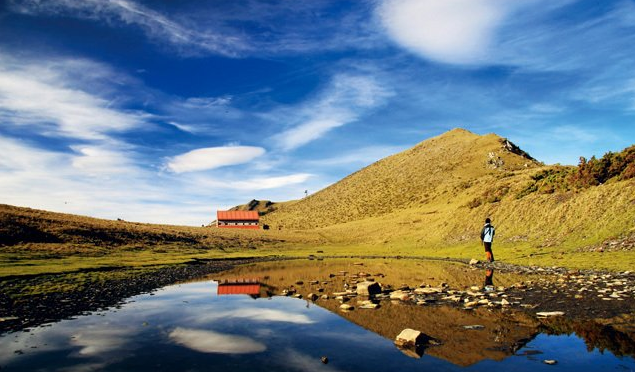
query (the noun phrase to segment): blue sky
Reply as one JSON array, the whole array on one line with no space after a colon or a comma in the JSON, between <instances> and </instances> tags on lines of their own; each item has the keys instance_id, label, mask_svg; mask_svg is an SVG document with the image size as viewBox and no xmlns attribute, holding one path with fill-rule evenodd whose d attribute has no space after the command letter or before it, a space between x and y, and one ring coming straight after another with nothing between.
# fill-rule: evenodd
<instances>
[{"instance_id":1,"label":"blue sky","mask_svg":"<svg viewBox=\"0 0 635 372\"><path fill-rule=\"evenodd\" d=\"M544 163L577 164L578 158L618 151L635 142L635 0L447 0L267 1L11 0L0 2L0 203L108 218L160 223L200 225L215 219L215 211L256 199L281 201L303 197L304 191L315 192L368 164L458 126L482 134L494 132L509 139Z\"/></svg>"}]
</instances>

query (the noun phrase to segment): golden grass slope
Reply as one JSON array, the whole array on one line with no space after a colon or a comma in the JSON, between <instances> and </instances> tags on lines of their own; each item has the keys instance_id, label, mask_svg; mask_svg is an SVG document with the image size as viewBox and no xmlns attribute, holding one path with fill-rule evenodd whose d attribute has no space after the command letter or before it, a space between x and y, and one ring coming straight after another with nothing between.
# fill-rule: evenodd
<instances>
[{"instance_id":1,"label":"golden grass slope","mask_svg":"<svg viewBox=\"0 0 635 372\"><path fill-rule=\"evenodd\" d=\"M600 186L566 192L522 194L535 174L551 167L540 164L512 146L504 139L492 134L480 136L458 128L442 135L423 142L411 149L384 159L363 169L310 197L266 215L262 219L274 228L314 229L334 247L349 247L350 253L383 252L388 255L414 255L466 258L483 256L479 235L484 219L491 216L497 229L495 252L497 258L516 263L617 269L635 265L635 180L611 182ZM621 245L612 252L599 253L602 243L612 239Z\"/></svg>"},{"instance_id":2,"label":"golden grass slope","mask_svg":"<svg viewBox=\"0 0 635 372\"><path fill-rule=\"evenodd\" d=\"M281 206L276 212L266 215L263 220L274 228L304 229L329 226L352 221L381 216L400 210L425 206L441 199L450 199L456 189L469 188L474 181L488 175L495 175L537 167L538 163L532 159L515 153L509 150L514 147L506 140L495 135L480 136L463 129L455 129L442 135L423 142L408 150L381 160L345 178L339 182L309 197L291 205Z\"/></svg>"}]
</instances>

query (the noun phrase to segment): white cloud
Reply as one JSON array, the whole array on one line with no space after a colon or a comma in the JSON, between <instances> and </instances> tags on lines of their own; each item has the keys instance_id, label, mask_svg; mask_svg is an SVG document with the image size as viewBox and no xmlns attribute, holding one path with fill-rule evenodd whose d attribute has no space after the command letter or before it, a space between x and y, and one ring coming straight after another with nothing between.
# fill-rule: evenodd
<instances>
[{"instance_id":1,"label":"white cloud","mask_svg":"<svg viewBox=\"0 0 635 372\"><path fill-rule=\"evenodd\" d=\"M304 103L298 107L285 110L273 114L270 118L276 121L296 122L292 127L273 137L278 146L286 151L295 149L322 137L333 129L356 121L364 114L370 110L384 103L385 99L393 94L371 77L342 74L334 77L327 88L320 92L316 98Z\"/></svg>"},{"instance_id":2,"label":"white cloud","mask_svg":"<svg viewBox=\"0 0 635 372\"><path fill-rule=\"evenodd\" d=\"M247 337L241 336L223 334L207 330L190 329L178 327L169 333L169 338L176 343L196 351L206 353L237 354L258 353L267 350L266 345Z\"/></svg>"},{"instance_id":3,"label":"white cloud","mask_svg":"<svg viewBox=\"0 0 635 372\"><path fill-rule=\"evenodd\" d=\"M104 146L70 146L81 155L72 158L71 163L73 167L88 174L98 175L121 174L126 174L131 172L135 167L130 158L123 152Z\"/></svg>"},{"instance_id":4,"label":"white cloud","mask_svg":"<svg viewBox=\"0 0 635 372\"><path fill-rule=\"evenodd\" d=\"M469 64L477 62L486 54L494 36L496 29L504 19L509 8L508 3L494 0L387 0L378 9L379 16L389 35L399 44L415 53L430 59L446 63L461 64Z\"/></svg>"},{"instance_id":5,"label":"white cloud","mask_svg":"<svg viewBox=\"0 0 635 372\"><path fill-rule=\"evenodd\" d=\"M109 133L124 131L144 125L144 119L142 115L112 108L110 101L71 84L82 85L77 81L68 78L77 70L99 71L91 74L110 74L103 66L88 61L74 60L41 63L30 61L14 61L7 58L0 58L0 118L8 124L39 128L41 134L52 136L63 136L80 139L99 140L107 139Z\"/></svg>"},{"instance_id":6,"label":"white cloud","mask_svg":"<svg viewBox=\"0 0 635 372\"><path fill-rule=\"evenodd\" d=\"M299 314L290 312L273 309L251 308L243 308L224 312L218 312L197 318L198 320L206 322L222 319L235 318L245 318L260 322L282 322L300 324L310 324L315 323L309 317L303 314Z\"/></svg>"},{"instance_id":7,"label":"white cloud","mask_svg":"<svg viewBox=\"0 0 635 372\"><path fill-rule=\"evenodd\" d=\"M223 147L214 147L197 149L174 157L169 160L166 167L173 172L178 173L207 170L233 165L237 165L247 163L264 154L265 150L261 147L243 146L227 146Z\"/></svg>"},{"instance_id":8,"label":"white cloud","mask_svg":"<svg viewBox=\"0 0 635 372\"><path fill-rule=\"evenodd\" d=\"M318 118L307 121L296 127L290 129L280 134L277 138L280 142L281 147L286 150L291 150L306 144L320 138L332 129L342 126L355 119L355 116L348 112L333 112L328 114L329 118Z\"/></svg>"},{"instance_id":9,"label":"white cloud","mask_svg":"<svg viewBox=\"0 0 635 372\"><path fill-rule=\"evenodd\" d=\"M280 188L286 186L302 183L309 179L313 175L306 173L299 173L284 176L264 177L257 177L247 178L243 180L227 179L221 181L216 178L212 179L208 178L196 178L194 184L209 188L225 189L229 189L245 191L253 191Z\"/></svg>"},{"instance_id":10,"label":"white cloud","mask_svg":"<svg viewBox=\"0 0 635 372\"><path fill-rule=\"evenodd\" d=\"M106 354L119 354L123 346L127 344L130 337L130 331L122 329L90 329L71 336L71 344L81 347L79 351L79 355L84 356L103 356Z\"/></svg>"}]
</instances>

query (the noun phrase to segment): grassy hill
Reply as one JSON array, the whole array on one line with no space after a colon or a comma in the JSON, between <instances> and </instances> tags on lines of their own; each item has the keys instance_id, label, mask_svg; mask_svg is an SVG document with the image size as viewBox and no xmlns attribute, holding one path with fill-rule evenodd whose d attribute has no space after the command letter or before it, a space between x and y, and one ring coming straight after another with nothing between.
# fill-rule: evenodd
<instances>
[{"instance_id":1,"label":"grassy hill","mask_svg":"<svg viewBox=\"0 0 635 372\"><path fill-rule=\"evenodd\" d=\"M485 217L491 217L497 229L495 252L498 258L525 264L588 266L609 257L616 260L633 260L635 233L635 180L615 177L600 185L577 185L575 176L581 171L577 167L545 166L505 139L493 134L481 136L462 129L456 129L423 142L408 150L381 160L345 178L339 182L307 198L290 205L285 205L263 217L263 221L275 229L313 229L335 246L355 247L358 252L381 251L406 255L418 252L424 255L461 257L466 258L482 255L478 236ZM559 184L557 188L548 188L546 184ZM604 267L611 267L611 263L603 261Z\"/></svg>"}]
</instances>

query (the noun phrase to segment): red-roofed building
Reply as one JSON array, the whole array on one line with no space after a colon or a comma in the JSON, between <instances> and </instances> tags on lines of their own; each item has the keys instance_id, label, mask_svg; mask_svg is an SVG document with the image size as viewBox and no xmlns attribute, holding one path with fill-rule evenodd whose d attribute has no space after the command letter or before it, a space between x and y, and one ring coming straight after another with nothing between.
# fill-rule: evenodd
<instances>
[{"instance_id":1,"label":"red-roofed building","mask_svg":"<svg viewBox=\"0 0 635 372\"><path fill-rule=\"evenodd\" d=\"M231 228L254 229L259 229L259 215L257 211L217 211L217 227L222 228Z\"/></svg>"}]
</instances>

